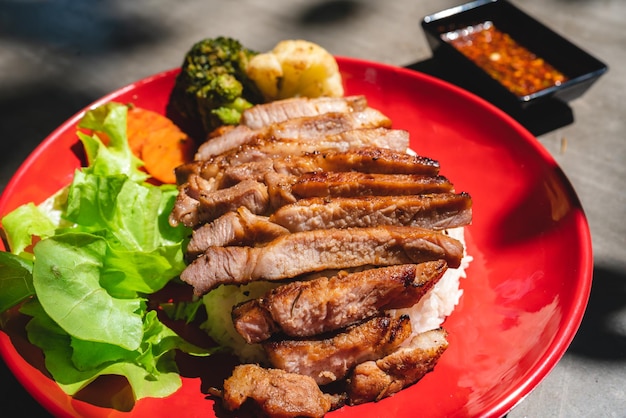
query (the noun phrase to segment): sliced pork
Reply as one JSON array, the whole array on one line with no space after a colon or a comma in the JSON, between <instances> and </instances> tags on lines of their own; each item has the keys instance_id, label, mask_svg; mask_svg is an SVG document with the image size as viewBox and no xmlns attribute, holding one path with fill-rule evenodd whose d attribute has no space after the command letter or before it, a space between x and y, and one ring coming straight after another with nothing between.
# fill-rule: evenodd
<instances>
[{"instance_id":1,"label":"sliced pork","mask_svg":"<svg viewBox=\"0 0 626 418\"><path fill-rule=\"evenodd\" d=\"M233 321L236 329L248 343L257 343L268 339L273 333L281 331L291 337L307 337L336 330L379 314L389 307L394 309L413 306L443 275L447 268L445 261L439 260L420 264L401 265L372 269L354 273L341 272L332 278L322 277L307 281L296 281L281 286L269 292L263 298L251 300L236 307L233 311Z\"/></svg>"},{"instance_id":2,"label":"sliced pork","mask_svg":"<svg viewBox=\"0 0 626 418\"><path fill-rule=\"evenodd\" d=\"M253 180L245 180L229 188L208 191L189 187L186 192L191 198L195 199L199 202L198 209L201 212L195 217L198 221L197 223L189 226L195 226L200 223L209 222L230 211L236 211L239 207L244 207L254 213L258 214L267 212L270 204L269 195L266 185Z\"/></svg>"},{"instance_id":3,"label":"sliced pork","mask_svg":"<svg viewBox=\"0 0 626 418\"><path fill-rule=\"evenodd\" d=\"M251 411L257 416L263 415L273 417L311 417L316 418L323 417L331 408L333 404L333 398L329 395L323 393L312 378L275 369L266 369L254 364L243 364L237 366L230 377L224 381L224 387L221 395L224 407L230 411L235 411L241 408L247 400L253 400L256 407L260 409Z\"/></svg>"},{"instance_id":4,"label":"sliced pork","mask_svg":"<svg viewBox=\"0 0 626 418\"><path fill-rule=\"evenodd\" d=\"M414 226L436 230L440 230L468 225L472 218L472 199L467 193L437 193L432 194L399 196L395 195L385 196L366 196L353 198L339 197L333 199L319 198L313 198L301 199L292 204L286 205L281 207L271 214L270 221L284 227L292 232L320 229L356 227L369 227L377 225L395 225Z\"/></svg>"},{"instance_id":5,"label":"sliced pork","mask_svg":"<svg viewBox=\"0 0 626 418\"><path fill-rule=\"evenodd\" d=\"M435 193L449 193L454 191L453 184L444 177L407 174L374 174L355 172L324 172L306 173L298 176L290 174L281 174L270 168L261 178L242 179L229 187L214 189L215 182L210 182L207 188L197 188L197 182L192 182L180 187L180 194L186 194L199 202L191 205L189 200L180 196L175 205L182 204L184 208L175 207L172 216L172 222L181 222L188 226L196 226L200 223L210 222L230 210L235 210L242 205L255 214L266 215L285 205L294 203L300 199L315 197L347 197L396 195L400 196ZM188 224L189 220L197 220L197 224ZM196 214L189 213L195 208L200 213ZM181 219L183 214L187 220Z\"/></svg>"},{"instance_id":6,"label":"sliced pork","mask_svg":"<svg viewBox=\"0 0 626 418\"><path fill-rule=\"evenodd\" d=\"M413 337L408 345L401 347L396 351L380 359L367 361L357 365L347 378L347 392L349 403L353 405L380 400L393 394L418 381L433 370L439 359L448 346L446 330L436 329L419 334Z\"/></svg>"},{"instance_id":7,"label":"sliced pork","mask_svg":"<svg viewBox=\"0 0 626 418\"><path fill-rule=\"evenodd\" d=\"M344 112L361 111L367 108L367 101L365 96L359 95L354 96L342 97L324 97L314 98L300 97L280 100L258 105L245 110L242 114L240 123L252 129L259 129L277 123L283 122L289 119L314 116L334 112Z\"/></svg>"},{"instance_id":8,"label":"sliced pork","mask_svg":"<svg viewBox=\"0 0 626 418\"><path fill-rule=\"evenodd\" d=\"M405 152L409 144L408 132L404 130L381 128L367 128L363 129L353 129L320 138L315 141L300 141L283 139L279 141L271 140L263 140L255 141L219 155L203 160L197 160L181 165L175 169L177 181L179 185L186 183L189 176L193 173L205 178L212 178L217 176L221 170L240 164L257 161L269 158L273 159L332 151L341 152L363 148L389 149L398 152Z\"/></svg>"},{"instance_id":9,"label":"sliced pork","mask_svg":"<svg viewBox=\"0 0 626 418\"><path fill-rule=\"evenodd\" d=\"M362 148L345 151L332 151L312 153L302 158L312 158L322 171L356 171L368 173L395 174L419 174L436 176L439 172L439 163L429 158L408 154L404 151L399 151L390 149L371 147L360 147Z\"/></svg>"},{"instance_id":10,"label":"sliced pork","mask_svg":"<svg viewBox=\"0 0 626 418\"><path fill-rule=\"evenodd\" d=\"M270 172L286 175L300 176L308 173L321 172L347 172L351 171L375 174L405 174L437 176L439 168L438 163L432 160L422 157L410 155L396 151L374 148L366 148L358 150L319 152L273 158L257 159L253 161L229 165L221 170L215 170L211 175L219 179L220 187L227 187L247 179L252 179L260 181Z\"/></svg>"},{"instance_id":11,"label":"sliced pork","mask_svg":"<svg viewBox=\"0 0 626 418\"><path fill-rule=\"evenodd\" d=\"M194 258L205 251L210 247L217 246L242 245L252 245L260 243L268 242L282 235L289 233L287 229L275 223L269 221L267 217L259 216L252 213L242 205L235 211L228 212L213 221L214 222L204 224L193 231L191 239L186 250L189 257Z\"/></svg>"},{"instance_id":12,"label":"sliced pork","mask_svg":"<svg viewBox=\"0 0 626 418\"><path fill-rule=\"evenodd\" d=\"M199 199L200 194L215 190L215 181L206 179L197 175L190 175L185 186L179 187L179 191L173 209L169 216L169 222L172 226L176 226L182 224L189 227L194 226L212 219L214 215L206 212L212 208L204 208Z\"/></svg>"},{"instance_id":13,"label":"sliced pork","mask_svg":"<svg viewBox=\"0 0 626 418\"><path fill-rule=\"evenodd\" d=\"M463 245L457 240L439 232L420 228L396 226L378 226L380 227L318 230L294 233L282 236L261 247L211 247L187 266L180 276L182 280L193 286L196 294L201 295L222 284L242 284L257 280L281 280L295 277L302 274L332 269L343 269L366 266L384 266L415 263L444 259L452 269L458 267L463 256Z\"/></svg>"},{"instance_id":14,"label":"sliced pork","mask_svg":"<svg viewBox=\"0 0 626 418\"><path fill-rule=\"evenodd\" d=\"M210 392L221 397L227 410L262 416L319 416L346 403L354 405L382 399L412 384L432 370L447 346L447 334L442 328L417 335L411 327L415 306L437 284L448 270L459 268L465 253L464 245L445 231L470 224L472 220L472 199L468 193L456 192L453 183L441 175L438 162L409 151L409 132L392 128L391 120L378 110L369 107L364 95L339 98L294 98L252 107L244 112L240 125L216 129L198 149L194 161L175 169L179 195L170 216L170 224L193 228L186 254L189 263L180 276L199 297L225 284L232 290L254 281L274 282L265 294L240 292L243 302L233 307L230 315L235 329L250 346L236 353L246 359L246 350L263 348L267 359L255 359L273 367L269 370L256 365L240 365L225 382L223 390ZM406 309L410 317L393 313L398 309Z\"/></svg>"},{"instance_id":15,"label":"sliced pork","mask_svg":"<svg viewBox=\"0 0 626 418\"><path fill-rule=\"evenodd\" d=\"M314 141L323 137L354 129L383 127L387 128L391 127L391 120L376 109L369 108L356 112L330 112L315 116L295 118L287 120L258 129L252 129L245 125L239 125L233 129L227 131L223 134L209 139L200 146L195 155L195 160L204 160L221 154L257 140L267 139L279 140L284 139L295 140Z\"/></svg>"},{"instance_id":16,"label":"sliced pork","mask_svg":"<svg viewBox=\"0 0 626 418\"><path fill-rule=\"evenodd\" d=\"M319 338L270 341L264 342L263 346L273 367L281 369L291 373L296 373L313 378L321 386L343 378L356 365L369 360L375 360L394 352L411 334L411 325L408 317L402 317L395 319L384 316L379 316L349 328L343 332L324 338Z\"/></svg>"},{"instance_id":17,"label":"sliced pork","mask_svg":"<svg viewBox=\"0 0 626 418\"><path fill-rule=\"evenodd\" d=\"M407 195L431 193L453 192L454 188L452 183L443 176L429 176L409 174L374 174L354 172L317 172L300 175L291 186L292 193L298 198L321 197L328 197L396 195Z\"/></svg>"}]
</instances>

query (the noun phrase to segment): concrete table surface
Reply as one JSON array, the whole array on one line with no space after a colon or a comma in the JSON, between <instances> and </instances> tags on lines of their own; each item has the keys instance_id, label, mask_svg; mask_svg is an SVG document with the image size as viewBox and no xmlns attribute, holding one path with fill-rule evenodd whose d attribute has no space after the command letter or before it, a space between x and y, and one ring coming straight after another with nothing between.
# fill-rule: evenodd
<instances>
[{"instance_id":1,"label":"concrete table surface","mask_svg":"<svg viewBox=\"0 0 626 418\"><path fill-rule=\"evenodd\" d=\"M430 58L431 53L419 24L424 16L463 2L448 0L343 0L201 1L133 0L88 1L0 0L0 192L23 160L56 126L85 106L110 91L157 72L179 66L186 50L200 38L222 35L238 38L244 45L260 51L272 48L279 40L300 38L316 42L335 54L404 66ZM583 96L570 103L574 122L538 135L537 140L552 154L575 188L588 217L594 246L594 281L587 311L578 333L562 360L540 385L507 415L512 418L531 417L626 417L626 188L626 31L623 27L626 5L623 0L511 0L516 5L607 64L610 70ZM47 413L26 393L1 361L0 415L10 417L46 417Z\"/></svg>"}]
</instances>

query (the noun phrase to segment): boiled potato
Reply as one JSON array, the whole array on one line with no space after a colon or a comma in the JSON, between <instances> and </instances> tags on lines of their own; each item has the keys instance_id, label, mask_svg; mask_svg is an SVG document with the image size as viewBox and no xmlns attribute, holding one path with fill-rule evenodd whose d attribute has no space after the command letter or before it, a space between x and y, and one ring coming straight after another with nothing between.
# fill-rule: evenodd
<instances>
[{"instance_id":1,"label":"boiled potato","mask_svg":"<svg viewBox=\"0 0 626 418\"><path fill-rule=\"evenodd\" d=\"M301 40L285 40L280 42L269 52L258 54L250 60L247 69L247 74L255 83L261 91L266 100L274 100L300 96L309 97L332 96L337 97L344 95L342 80L336 60L330 53L320 46L312 42Z\"/></svg>"}]
</instances>

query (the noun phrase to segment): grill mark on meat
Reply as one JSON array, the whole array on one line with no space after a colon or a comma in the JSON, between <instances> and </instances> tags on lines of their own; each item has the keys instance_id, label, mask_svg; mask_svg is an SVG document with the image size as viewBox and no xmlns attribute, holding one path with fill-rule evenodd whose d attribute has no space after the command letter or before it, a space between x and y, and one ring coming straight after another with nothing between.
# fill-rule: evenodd
<instances>
[{"instance_id":1,"label":"grill mark on meat","mask_svg":"<svg viewBox=\"0 0 626 418\"><path fill-rule=\"evenodd\" d=\"M352 405L381 400L417 382L434 369L435 365L448 346L446 330L438 329L419 334L412 338L409 345L400 348L396 351L380 359L367 361L356 366L347 379L347 388L348 402Z\"/></svg>"},{"instance_id":2,"label":"grill mark on meat","mask_svg":"<svg viewBox=\"0 0 626 418\"><path fill-rule=\"evenodd\" d=\"M320 152L316 153L313 157L319 167L326 171L347 171L352 170L362 172L376 173L413 174L420 174L433 176L439 174L439 163L429 158L420 156L407 154L406 152L374 147L366 147L342 152L338 151Z\"/></svg>"},{"instance_id":3,"label":"grill mark on meat","mask_svg":"<svg viewBox=\"0 0 626 418\"><path fill-rule=\"evenodd\" d=\"M174 215L188 212L195 207L199 214L186 216L187 220L196 220L201 223L211 221L230 210L235 210L242 205L255 214L268 214L285 205L294 203L299 199L315 197L348 197L394 195L402 196L420 194L453 192L453 185L444 176L428 176L409 174L374 174L355 172L326 172L306 173L299 176L278 173L272 169L259 175L262 179L244 179L230 187L199 189L191 182L185 187L181 187L181 193L187 193L190 197L199 201L198 205L186 205L184 209L174 211ZM180 199L182 205L187 203L184 199Z\"/></svg>"},{"instance_id":4,"label":"grill mark on meat","mask_svg":"<svg viewBox=\"0 0 626 418\"><path fill-rule=\"evenodd\" d=\"M187 182L182 176L199 175L204 178L214 180L215 188L225 188L247 179L262 181L266 174L273 171L279 174L299 176L304 174L323 171L332 172L344 172L353 171L376 174L414 174L434 176L438 174L439 168L438 163L427 158L409 155L403 152L374 148L344 151L316 152L278 157L255 158L251 161L245 162L238 160L236 164L224 164L219 162L209 163L195 162L196 169L189 165L187 169L183 168L177 171L179 175L179 182Z\"/></svg>"},{"instance_id":5,"label":"grill mark on meat","mask_svg":"<svg viewBox=\"0 0 626 418\"><path fill-rule=\"evenodd\" d=\"M304 174L298 177L291 188L293 194L298 198L385 195L406 195L432 193L453 192L454 188L452 183L443 176L429 176L409 174L374 174L354 172L318 172Z\"/></svg>"},{"instance_id":6,"label":"grill mark on meat","mask_svg":"<svg viewBox=\"0 0 626 418\"><path fill-rule=\"evenodd\" d=\"M270 217L270 221L282 226L292 232L331 228L368 227L378 225L395 225L414 226L436 230L440 230L462 226L470 224L472 219L472 200L468 193L437 193L432 194L401 196L367 196L351 198L339 197L333 199L321 198L311 198L301 199L294 203L278 208Z\"/></svg>"},{"instance_id":7,"label":"grill mark on meat","mask_svg":"<svg viewBox=\"0 0 626 418\"><path fill-rule=\"evenodd\" d=\"M293 118L313 116L331 112L342 112L361 111L367 108L367 101L364 95L355 95L357 96L339 97L326 97L312 98L300 97L274 101L268 103L257 105L245 110L242 114L240 123L245 125L252 129L258 129Z\"/></svg>"},{"instance_id":8,"label":"grill mark on meat","mask_svg":"<svg viewBox=\"0 0 626 418\"><path fill-rule=\"evenodd\" d=\"M242 206L235 211L228 212L213 221L214 222L204 224L193 231L192 236L186 250L189 259L194 258L205 251L208 247L217 246L240 245L253 245L270 241L282 235L289 233L287 229L270 221L267 217L256 215L251 212L246 208Z\"/></svg>"},{"instance_id":9,"label":"grill mark on meat","mask_svg":"<svg viewBox=\"0 0 626 418\"><path fill-rule=\"evenodd\" d=\"M231 412L240 409L250 398L261 411L254 411L256 417L258 412L265 416L278 417L308 417L317 418L322 417L331 409L333 402L331 395L324 394L312 378L275 369L266 369L254 364L243 364L235 367L231 376L224 381L224 388L221 394L224 407Z\"/></svg>"},{"instance_id":10,"label":"grill mark on meat","mask_svg":"<svg viewBox=\"0 0 626 418\"><path fill-rule=\"evenodd\" d=\"M281 280L298 276L302 274L332 269L342 269L366 266L384 266L425 262L441 259L445 260L451 268L458 268L463 255L463 245L457 240L439 232L420 228L397 226L378 226L369 228L352 228L319 230L294 233L282 236L261 247L209 247L206 252L189 264L181 274L181 279L194 287L194 293L201 295L222 284L242 284L257 280Z\"/></svg>"},{"instance_id":11,"label":"grill mark on meat","mask_svg":"<svg viewBox=\"0 0 626 418\"><path fill-rule=\"evenodd\" d=\"M285 156L277 158L266 158L244 163L229 165L223 169L223 177L222 184L232 184L245 179L253 179L260 181L268 171L272 170L280 174L302 175L303 174L323 171L328 172L341 172L354 171L375 174L416 174L434 176L438 175L439 167L438 163L430 159L411 155L397 151L373 148L344 151L316 152L293 156Z\"/></svg>"},{"instance_id":12,"label":"grill mark on meat","mask_svg":"<svg viewBox=\"0 0 626 418\"><path fill-rule=\"evenodd\" d=\"M405 316L395 319L384 316L377 316L363 323L350 327L343 332L325 338L268 340L262 344L273 367L281 369L291 373L296 373L313 378L318 385L324 385L343 378L356 365L369 360L375 360L385 356L396 350L411 334L411 327L409 318Z\"/></svg>"},{"instance_id":13,"label":"grill mark on meat","mask_svg":"<svg viewBox=\"0 0 626 418\"><path fill-rule=\"evenodd\" d=\"M426 263L376 268L354 273L341 272L333 277L322 277L307 281L299 281L288 283L270 291L261 298L242 303L234 308L232 314L235 329L249 343L257 343L268 339L272 334L280 331L291 337L308 337L340 329L381 313L384 309L414 306L446 272L447 265L443 259Z\"/></svg>"},{"instance_id":14,"label":"grill mark on meat","mask_svg":"<svg viewBox=\"0 0 626 418\"><path fill-rule=\"evenodd\" d=\"M361 111L345 113L339 112L330 112L315 116L294 118L259 129L251 129L245 125L241 125L218 136L212 138L201 144L195 155L195 160L204 160L238 148L254 141L271 139L275 140L288 139L292 140L313 141L325 136L336 134L347 130L378 127L391 128L391 120L376 109L367 108Z\"/></svg>"},{"instance_id":15,"label":"grill mark on meat","mask_svg":"<svg viewBox=\"0 0 626 418\"><path fill-rule=\"evenodd\" d=\"M205 178L213 178L224 168L240 164L257 161L269 158L271 159L331 151L344 152L366 147L371 148L389 149L398 152L405 152L409 144L408 132L404 130L381 128L365 128L361 129L354 129L321 138L315 141L273 140L262 140L241 146L235 150L228 152L203 160L198 160L183 164L175 169L176 178L179 185L186 183L189 176L194 173Z\"/></svg>"}]
</instances>

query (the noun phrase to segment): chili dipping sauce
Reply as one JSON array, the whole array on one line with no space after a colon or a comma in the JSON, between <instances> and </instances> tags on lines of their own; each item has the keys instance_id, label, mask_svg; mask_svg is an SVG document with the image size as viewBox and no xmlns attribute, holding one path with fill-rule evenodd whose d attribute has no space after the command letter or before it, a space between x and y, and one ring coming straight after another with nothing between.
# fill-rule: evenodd
<instances>
[{"instance_id":1,"label":"chili dipping sauce","mask_svg":"<svg viewBox=\"0 0 626 418\"><path fill-rule=\"evenodd\" d=\"M488 21L481 24L450 32L441 35L442 39L450 44L517 96L522 97L553 86L557 86L567 80L566 76L544 60L516 42L510 35L497 29L492 22Z\"/></svg>"}]
</instances>

